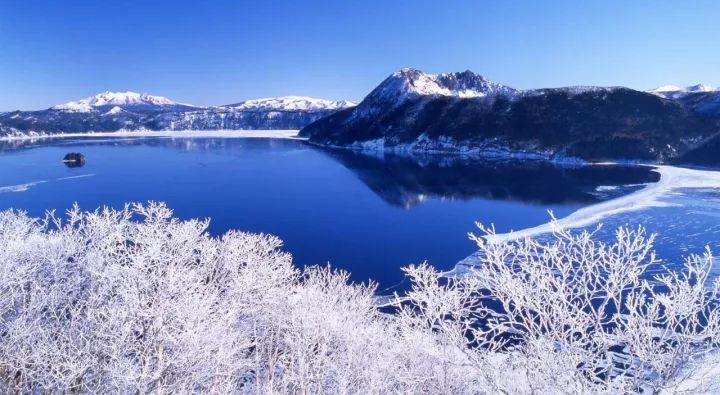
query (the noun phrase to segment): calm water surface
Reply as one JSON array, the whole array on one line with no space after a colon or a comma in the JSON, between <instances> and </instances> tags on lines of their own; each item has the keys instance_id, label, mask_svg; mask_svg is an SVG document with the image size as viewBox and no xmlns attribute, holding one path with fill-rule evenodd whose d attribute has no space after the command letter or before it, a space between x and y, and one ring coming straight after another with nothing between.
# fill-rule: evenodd
<instances>
[{"instance_id":1,"label":"calm water surface","mask_svg":"<svg viewBox=\"0 0 720 395\"><path fill-rule=\"evenodd\" d=\"M499 233L546 223L549 209L563 217L578 208L640 189L644 183L657 181L657 175L642 167L608 167L562 168L544 163L485 162L449 157L404 158L393 156L376 157L345 151L332 151L315 148L299 141L271 139L144 138L87 139L47 140L39 143L1 143L0 157L0 209L19 208L39 217L48 209L66 210L76 201L86 210L105 205L120 207L126 202L165 201L180 218L211 218L210 232L217 235L231 229L277 234L298 265L327 264L349 270L356 281L376 280L384 291L403 281L401 266L426 260L442 269L449 269L476 249L466 234L476 229L473 222L494 223ZM88 160L83 167L70 168L61 163L64 155L73 151L82 152Z\"/></svg>"}]
</instances>

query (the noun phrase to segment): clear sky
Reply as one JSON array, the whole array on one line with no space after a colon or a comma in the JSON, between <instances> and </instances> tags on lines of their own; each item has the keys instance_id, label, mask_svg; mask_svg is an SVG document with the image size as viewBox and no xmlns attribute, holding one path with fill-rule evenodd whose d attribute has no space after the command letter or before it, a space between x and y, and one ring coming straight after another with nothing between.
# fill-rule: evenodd
<instances>
[{"instance_id":1,"label":"clear sky","mask_svg":"<svg viewBox=\"0 0 720 395\"><path fill-rule=\"evenodd\" d=\"M333 99L360 99L385 77L397 69L411 66L429 72L459 71L470 69L496 81L522 89L571 85L623 85L643 90L665 84L689 85L700 82L720 86L720 1L456 1L348 0L326 1L139 1L74 1L0 0L0 110L44 108L107 90L129 90L146 92L200 105L227 104L251 98L285 95L302 95Z\"/></svg>"}]
</instances>

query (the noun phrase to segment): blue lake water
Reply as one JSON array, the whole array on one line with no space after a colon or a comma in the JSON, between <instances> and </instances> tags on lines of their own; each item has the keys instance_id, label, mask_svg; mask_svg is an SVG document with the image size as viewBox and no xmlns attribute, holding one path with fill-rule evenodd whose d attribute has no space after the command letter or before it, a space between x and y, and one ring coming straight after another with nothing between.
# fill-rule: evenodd
<instances>
[{"instance_id":1,"label":"blue lake water","mask_svg":"<svg viewBox=\"0 0 720 395\"><path fill-rule=\"evenodd\" d=\"M84 210L106 205L120 207L126 202L166 201L179 218L211 218L210 232L218 235L229 229L271 233L281 237L298 266L328 263L351 272L354 281L376 280L385 292L403 280L400 266L427 261L445 271L476 250L466 234L476 229L473 222L494 223L499 233L546 223L551 209L559 218L589 205L634 191L659 178L646 167L603 167L563 168L540 162L485 162L455 157L430 156L424 157L370 156L347 151L319 149L297 140L261 139L167 138L86 138L0 144L0 209L19 208L39 217L48 209L65 210L77 201ZM69 168L61 160L67 152L82 152L88 160L83 167Z\"/></svg>"},{"instance_id":2,"label":"blue lake water","mask_svg":"<svg viewBox=\"0 0 720 395\"><path fill-rule=\"evenodd\" d=\"M715 257L715 262L711 274L711 279L716 278L720 275L720 267L717 263L717 256L720 256L720 188L682 188L672 191L658 200L666 206L660 207L652 207L637 211L627 212L602 219L603 226L598 233L598 237L612 240L614 230L621 226L632 227L642 224L648 232L656 234L655 249L662 266L675 270L681 268L685 258L692 254L702 255L708 246ZM652 273L662 269L658 266ZM593 226L585 228L591 230Z\"/></svg>"}]
</instances>

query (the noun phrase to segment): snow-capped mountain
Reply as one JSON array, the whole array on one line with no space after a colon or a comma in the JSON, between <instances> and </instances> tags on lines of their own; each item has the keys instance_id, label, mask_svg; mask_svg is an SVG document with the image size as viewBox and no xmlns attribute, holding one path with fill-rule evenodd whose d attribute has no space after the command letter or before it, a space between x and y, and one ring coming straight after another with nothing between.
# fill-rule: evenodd
<instances>
[{"instance_id":1,"label":"snow-capped mountain","mask_svg":"<svg viewBox=\"0 0 720 395\"><path fill-rule=\"evenodd\" d=\"M690 105L680 100L668 100L659 94L639 91L623 87L578 86L520 91L492 81L470 71L433 75L414 69L402 69L386 78L356 107L335 113L303 128L300 133L317 145L343 146L363 150L379 150L395 152L456 152L477 155L545 159L568 158L588 160L610 160L625 159L649 161L667 161L680 156L718 131L715 118L701 116L701 104ZM688 92L687 97L704 98L717 93L704 86L681 88Z\"/></svg>"},{"instance_id":2,"label":"snow-capped mountain","mask_svg":"<svg viewBox=\"0 0 720 395\"><path fill-rule=\"evenodd\" d=\"M129 91L123 92L113 92L107 91L81 100L69 102L51 107L51 109L64 111L85 112L110 109L111 107L116 106L122 109L133 109L150 110L187 109L198 108L195 106L176 102L165 97L152 95L145 93L138 93Z\"/></svg>"},{"instance_id":3,"label":"snow-capped mountain","mask_svg":"<svg viewBox=\"0 0 720 395\"><path fill-rule=\"evenodd\" d=\"M354 106L357 104L349 101L333 101L300 96L284 96L286 97L266 98L248 100L235 104L224 106L225 107L240 111L327 111L338 110Z\"/></svg>"},{"instance_id":4,"label":"snow-capped mountain","mask_svg":"<svg viewBox=\"0 0 720 395\"><path fill-rule=\"evenodd\" d=\"M713 116L720 116L720 89L708 85L701 84L685 87L681 87L673 85L667 85L654 89L647 92L661 97L667 99L679 102L684 106L699 114Z\"/></svg>"},{"instance_id":5,"label":"snow-capped mountain","mask_svg":"<svg viewBox=\"0 0 720 395\"><path fill-rule=\"evenodd\" d=\"M299 129L310 123L335 112L356 105L348 101L334 101L297 96L249 100L232 105L212 107L201 107L177 102L165 97L133 92L104 92L91 97L54 106L46 110L34 111L16 111L0 114L0 135L31 133L64 133L101 132L144 129L153 130L273 129Z\"/></svg>"},{"instance_id":6,"label":"snow-capped mountain","mask_svg":"<svg viewBox=\"0 0 720 395\"><path fill-rule=\"evenodd\" d=\"M405 68L390 75L363 100L364 103L375 102L392 102L399 104L406 100L423 96L427 97L442 96L467 98L472 97L482 97L498 95L514 95L517 90L486 79L482 76L471 71L457 72L438 74L429 74L413 68Z\"/></svg>"},{"instance_id":7,"label":"snow-capped mountain","mask_svg":"<svg viewBox=\"0 0 720 395\"><path fill-rule=\"evenodd\" d=\"M672 85L666 85L646 91L648 92L669 99L680 99L689 94L713 92L719 92L718 88L703 84L691 85L693 86L683 87Z\"/></svg>"}]
</instances>

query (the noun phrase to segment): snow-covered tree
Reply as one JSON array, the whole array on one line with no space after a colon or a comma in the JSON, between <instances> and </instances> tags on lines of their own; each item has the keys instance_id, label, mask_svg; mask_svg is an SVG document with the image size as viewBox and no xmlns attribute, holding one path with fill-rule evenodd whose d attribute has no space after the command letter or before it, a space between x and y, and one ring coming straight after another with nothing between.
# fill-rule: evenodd
<instances>
[{"instance_id":1,"label":"snow-covered tree","mask_svg":"<svg viewBox=\"0 0 720 395\"><path fill-rule=\"evenodd\" d=\"M598 243L591 232L573 233L556 228L553 242L541 243L533 239L496 243L475 236L482 258L478 265L462 275L447 278L425 263L405 268L413 287L380 308L373 284L350 284L348 273L325 267L296 268L277 237L231 231L220 237L209 236L206 221L177 221L164 204L154 203L85 212L76 207L61 218L52 213L40 220L16 211L0 212L0 393L290 393L294 394L411 393L469 394L490 393L545 393L712 392L718 390L720 326L717 284L709 284L708 277L713 260L709 252L688 258L682 272L664 270L652 253L653 238L642 229L618 229L614 243Z\"/></svg>"}]
</instances>

